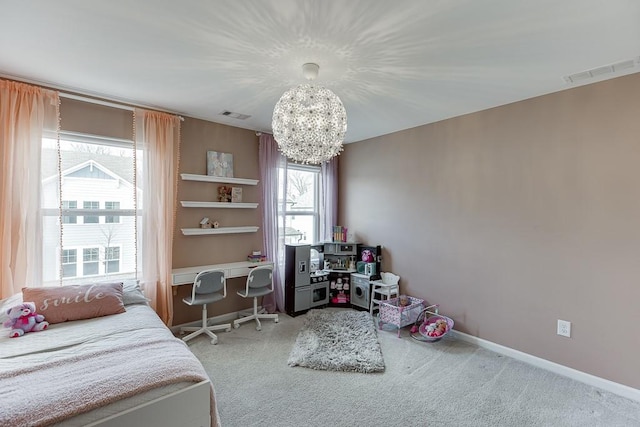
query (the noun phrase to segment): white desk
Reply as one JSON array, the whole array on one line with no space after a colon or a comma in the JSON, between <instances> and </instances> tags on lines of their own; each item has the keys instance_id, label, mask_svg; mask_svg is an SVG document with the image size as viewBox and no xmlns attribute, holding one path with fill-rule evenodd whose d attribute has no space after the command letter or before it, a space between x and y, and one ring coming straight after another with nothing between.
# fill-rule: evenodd
<instances>
[{"instance_id":1,"label":"white desk","mask_svg":"<svg viewBox=\"0 0 640 427\"><path fill-rule=\"evenodd\" d=\"M248 276L250 269L260 266L270 265L273 266L273 262L269 261L259 262L253 262L243 261L223 264L219 264L199 266L180 268L172 270L172 286L177 286L194 283L195 276L201 271L211 269L217 269L224 270L226 278L244 277Z\"/></svg>"}]
</instances>

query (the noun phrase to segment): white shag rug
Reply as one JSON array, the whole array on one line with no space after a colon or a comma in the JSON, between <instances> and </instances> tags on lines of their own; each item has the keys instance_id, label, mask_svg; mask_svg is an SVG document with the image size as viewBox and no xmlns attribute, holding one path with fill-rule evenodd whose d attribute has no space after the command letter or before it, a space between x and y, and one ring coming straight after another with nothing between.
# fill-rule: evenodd
<instances>
[{"instance_id":1,"label":"white shag rug","mask_svg":"<svg viewBox=\"0 0 640 427\"><path fill-rule=\"evenodd\" d=\"M370 314L364 311L350 311L310 310L306 315L303 326L298 335L288 360L288 366L299 366L319 370L344 371L352 371L365 373L380 372L384 371L385 366L374 322Z\"/></svg>"}]
</instances>

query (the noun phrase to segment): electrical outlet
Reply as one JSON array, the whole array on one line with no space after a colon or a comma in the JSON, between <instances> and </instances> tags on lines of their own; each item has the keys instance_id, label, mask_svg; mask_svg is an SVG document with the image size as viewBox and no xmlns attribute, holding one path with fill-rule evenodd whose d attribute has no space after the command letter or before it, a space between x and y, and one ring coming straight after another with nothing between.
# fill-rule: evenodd
<instances>
[{"instance_id":1,"label":"electrical outlet","mask_svg":"<svg viewBox=\"0 0 640 427\"><path fill-rule=\"evenodd\" d=\"M557 324L557 335L568 337L572 336L571 335L571 322L563 320L558 319Z\"/></svg>"}]
</instances>

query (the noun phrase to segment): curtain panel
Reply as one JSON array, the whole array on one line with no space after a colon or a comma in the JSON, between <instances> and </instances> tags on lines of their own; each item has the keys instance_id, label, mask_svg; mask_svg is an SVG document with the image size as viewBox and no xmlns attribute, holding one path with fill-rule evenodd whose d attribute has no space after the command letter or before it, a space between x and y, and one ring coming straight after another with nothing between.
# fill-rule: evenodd
<instances>
[{"instance_id":1,"label":"curtain panel","mask_svg":"<svg viewBox=\"0 0 640 427\"><path fill-rule=\"evenodd\" d=\"M284 285L284 260L279 241L280 224L284 225L282 214L284 207L279 205L278 200L279 189L285 184L280 182L282 176L286 178L286 160L279 151L273 135L263 133L259 138L259 165L262 188L261 200L262 212L263 245L265 257L274 262L274 292L265 296L263 300L263 306L268 312L285 311L284 300L285 296ZM279 171L285 167L285 173L281 175Z\"/></svg>"},{"instance_id":2,"label":"curtain panel","mask_svg":"<svg viewBox=\"0 0 640 427\"><path fill-rule=\"evenodd\" d=\"M142 183L142 199L140 208L142 209L142 229L140 234L141 244L143 249L141 287L158 315L167 325L171 325L173 320L172 281L172 248L177 198L177 184L179 168L180 133L180 120L177 116L135 108L134 115L135 139L137 148L143 150Z\"/></svg>"},{"instance_id":3,"label":"curtain panel","mask_svg":"<svg viewBox=\"0 0 640 427\"><path fill-rule=\"evenodd\" d=\"M0 181L0 212L2 212L2 222L0 226L0 298L6 298L21 291L23 286L41 286L42 278L42 268L41 163L42 138L45 131L52 131L57 133L59 124L59 92L43 89L35 86L0 79Z\"/></svg>"},{"instance_id":4,"label":"curtain panel","mask_svg":"<svg viewBox=\"0 0 640 427\"><path fill-rule=\"evenodd\" d=\"M322 164L320 178L321 182L320 189L320 240L331 241L333 237L332 235L333 227L338 224L338 158L337 156L329 161Z\"/></svg>"}]
</instances>

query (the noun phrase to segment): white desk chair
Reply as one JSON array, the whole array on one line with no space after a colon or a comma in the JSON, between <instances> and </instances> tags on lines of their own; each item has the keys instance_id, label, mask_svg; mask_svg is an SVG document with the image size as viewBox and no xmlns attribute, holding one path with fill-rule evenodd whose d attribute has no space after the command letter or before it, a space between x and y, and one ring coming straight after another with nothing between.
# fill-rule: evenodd
<instances>
[{"instance_id":1,"label":"white desk chair","mask_svg":"<svg viewBox=\"0 0 640 427\"><path fill-rule=\"evenodd\" d=\"M244 291L238 291L237 294L244 298L253 298L253 311L250 315L234 320L233 323L234 328L238 328L241 323L251 320L255 320L257 324L256 328L259 332L261 329L261 324L259 319L274 319L275 323L278 323L278 314L265 314L258 312L257 305L258 298L273 292L274 288L273 277L273 266L262 266L251 269L248 275L246 283L246 287Z\"/></svg>"},{"instance_id":2,"label":"white desk chair","mask_svg":"<svg viewBox=\"0 0 640 427\"><path fill-rule=\"evenodd\" d=\"M372 286L371 291L370 313L372 316L375 308L374 305L377 305L378 311L381 301L387 300L393 297L399 297L399 276L388 272L380 272L381 280L370 281ZM379 299L375 298L377 293L379 295Z\"/></svg>"},{"instance_id":3,"label":"white desk chair","mask_svg":"<svg viewBox=\"0 0 640 427\"><path fill-rule=\"evenodd\" d=\"M231 331L231 323L208 326L207 309L207 304L221 300L226 297L226 279L222 270L205 270L196 275L192 289L192 295L182 300L188 305L202 305L202 325L198 327L180 327L180 334L189 331L193 331L192 333L182 338L185 342L201 334L205 333L211 337L211 344L217 344L218 338L213 332L220 330Z\"/></svg>"}]
</instances>

